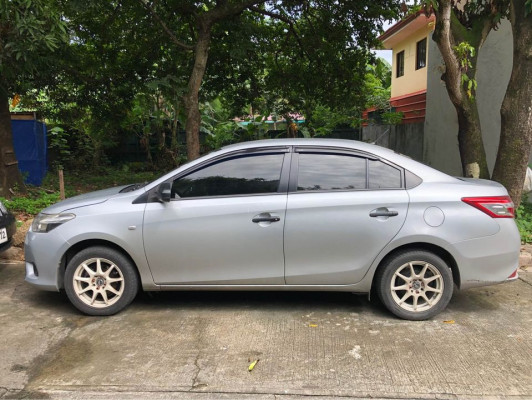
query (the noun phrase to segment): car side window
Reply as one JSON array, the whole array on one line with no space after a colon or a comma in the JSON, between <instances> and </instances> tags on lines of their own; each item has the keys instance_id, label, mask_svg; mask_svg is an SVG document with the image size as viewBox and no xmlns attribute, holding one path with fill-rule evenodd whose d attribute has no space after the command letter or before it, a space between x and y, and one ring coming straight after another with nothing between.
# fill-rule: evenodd
<instances>
[{"instance_id":1,"label":"car side window","mask_svg":"<svg viewBox=\"0 0 532 400\"><path fill-rule=\"evenodd\" d=\"M284 154L266 154L240 157L224 160L206 167L174 180L172 187L172 194L182 198L197 197L239 195L270 193L276 193L279 186Z\"/></svg>"},{"instance_id":2,"label":"car side window","mask_svg":"<svg viewBox=\"0 0 532 400\"><path fill-rule=\"evenodd\" d=\"M402 187L401 180L401 171L398 169L381 161L377 160L368 160L368 167L369 189L393 189Z\"/></svg>"},{"instance_id":3,"label":"car side window","mask_svg":"<svg viewBox=\"0 0 532 400\"><path fill-rule=\"evenodd\" d=\"M298 172L297 191L338 190L345 190L366 189L366 159L361 157L345 155L314 153L300 153L298 156Z\"/></svg>"}]
</instances>

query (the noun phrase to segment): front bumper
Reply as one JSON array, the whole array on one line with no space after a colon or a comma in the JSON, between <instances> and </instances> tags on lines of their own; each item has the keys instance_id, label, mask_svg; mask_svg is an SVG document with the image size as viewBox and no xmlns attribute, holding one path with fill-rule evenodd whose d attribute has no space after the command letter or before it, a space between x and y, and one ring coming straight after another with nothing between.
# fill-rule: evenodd
<instances>
[{"instance_id":1,"label":"front bumper","mask_svg":"<svg viewBox=\"0 0 532 400\"><path fill-rule=\"evenodd\" d=\"M60 270L62 258L69 246L66 240L59 234L53 231L46 233L35 233L30 230L27 234L25 240L26 282L43 290L54 291L59 291L62 285Z\"/></svg>"}]
</instances>

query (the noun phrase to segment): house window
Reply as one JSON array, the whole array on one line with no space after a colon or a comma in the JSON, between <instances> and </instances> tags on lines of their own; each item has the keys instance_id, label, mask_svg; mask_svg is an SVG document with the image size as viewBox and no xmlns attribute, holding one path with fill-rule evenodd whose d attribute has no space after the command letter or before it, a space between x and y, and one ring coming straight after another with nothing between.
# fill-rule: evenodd
<instances>
[{"instance_id":1,"label":"house window","mask_svg":"<svg viewBox=\"0 0 532 400\"><path fill-rule=\"evenodd\" d=\"M426 38L416 43L416 70L426 67L426 56L427 50L426 52L427 44L427 40Z\"/></svg>"},{"instance_id":2,"label":"house window","mask_svg":"<svg viewBox=\"0 0 532 400\"><path fill-rule=\"evenodd\" d=\"M404 75L404 51L400 51L402 52L397 53L396 58L396 77L400 77Z\"/></svg>"}]
</instances>

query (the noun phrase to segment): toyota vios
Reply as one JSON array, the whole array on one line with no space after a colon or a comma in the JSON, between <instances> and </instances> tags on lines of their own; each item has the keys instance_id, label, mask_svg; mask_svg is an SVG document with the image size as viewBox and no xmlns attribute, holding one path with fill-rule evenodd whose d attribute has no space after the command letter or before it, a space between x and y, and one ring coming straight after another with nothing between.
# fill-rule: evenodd
<instances>
[{"instance_id":1,"label":"toyota vios","mask_svg":"<svg viewBox=\"0 0 532 400\"><path fill-rule=\"evenodd\" d=\"M514 218L514 206L504 187L491 181L452 177L384 148L355 141L319 139L288 139L249 142L226 147L187 164L148 184L108 189L71 198L47 208L36 217L25 241L26 281L45 290L64 290L75 307L89 315L112 315L133 302L138 290L309 290L375 293L392 313L404 319L421 320L433 317L447 306L455 287L462 289L516 279L520 241Z\"/></svg>"}]
</instances>

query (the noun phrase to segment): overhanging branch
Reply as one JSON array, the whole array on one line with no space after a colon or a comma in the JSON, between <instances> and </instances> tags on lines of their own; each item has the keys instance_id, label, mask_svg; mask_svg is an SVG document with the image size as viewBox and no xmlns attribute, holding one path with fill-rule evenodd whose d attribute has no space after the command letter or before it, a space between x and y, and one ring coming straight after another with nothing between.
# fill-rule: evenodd
<instances>
[{"instance_id":1,"label":"overhanging branch","mask_svg":"<svg viewBox=\"0 0 532 400\"><path fill-rule=\"evenodd\" d=\"M270 18L279 20L288 24L290 30L298 43L303 54L310 60L310 57L306 51L301 39L295 28L293 21L289 18L281 14L259 8L255 6L249 7L249 10L270 17Z\"/></svg>"},{"instance_id":2,"label":"overhanging branch","mask_svg":"<svg viewBox=\"0 0 532 400\"><path fill-rule=\"evenodd\" d=\"M156 20L162 28L172 41L176 45L181 48L188 51L191 51L195 48L180 41L175 35L168 27L166 24L160 17L150 4L146 1L142 0L138 0L149 12Z\"/></svg>"}]
</instances>

